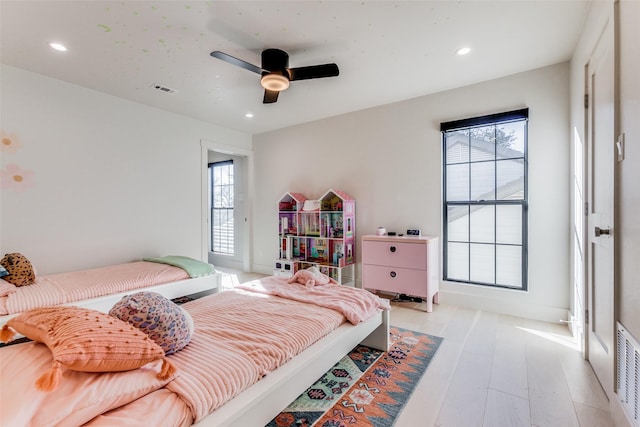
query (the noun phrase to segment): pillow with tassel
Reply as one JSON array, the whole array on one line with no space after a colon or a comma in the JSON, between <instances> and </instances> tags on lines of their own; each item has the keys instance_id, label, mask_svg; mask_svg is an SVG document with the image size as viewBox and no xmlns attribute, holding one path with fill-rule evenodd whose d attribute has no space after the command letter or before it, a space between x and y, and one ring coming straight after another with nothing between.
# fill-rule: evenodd
<instances>
[{"instance_id":1,"label":"pillow with tassel","mask_svg":"<svg viewBox=\"0 0 640 427\"><path fill-rule=\"evenodd\" d=\"M63 373L63 368L83 372L116 372L132 370L143 366L150 362L162 359L163 363L161 371L155 375L159 380L165 380L175 374L175 367L165 357L163 349L142 332L129 324L100 311L71 306L53 306L29 310L9 320L0 331L0 341L5 343L13 339L17 332L35 341L45 344L52 353L53 361L51 369L43 374L36 382L36 389L43 391L52 391L56 389Z\"/></svg>"}]
</instances>

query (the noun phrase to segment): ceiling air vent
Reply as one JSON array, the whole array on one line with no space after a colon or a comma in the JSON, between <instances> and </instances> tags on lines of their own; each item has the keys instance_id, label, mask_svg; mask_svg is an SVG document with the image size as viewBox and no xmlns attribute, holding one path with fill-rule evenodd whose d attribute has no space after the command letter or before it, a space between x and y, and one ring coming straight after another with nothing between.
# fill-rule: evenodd
<instances>
[{"instance_id":1,"label":"ceiling air vent","mask_svg":"<svg viewBox=\"0 0 640 427\"><path fill-rule=\"evenodd\" d=\"M152 88L161 92L171 94L176 92L176 90L169 88L160 84L155 83L151 85Z\"/></svg>"}]
</instances>

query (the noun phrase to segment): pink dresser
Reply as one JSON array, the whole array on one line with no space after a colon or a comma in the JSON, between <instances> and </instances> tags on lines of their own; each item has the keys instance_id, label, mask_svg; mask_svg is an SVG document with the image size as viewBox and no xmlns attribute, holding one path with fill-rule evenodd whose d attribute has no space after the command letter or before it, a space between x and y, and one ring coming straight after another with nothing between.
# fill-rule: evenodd
<instances>
[{"instance_id":1,"label":"pink dresser","mask_svg":"<svg viewBox=\"0 0 640 427\"><path fill-rule=\"evenodd\" d=\"M398 237L367 235L362 238L362 283L364 288L397 294L405 294L425 299L427 312L432 312L432 303L438 303L439 281L438 238L426 236L402 236Z\"/></svg>"}]
</instances>

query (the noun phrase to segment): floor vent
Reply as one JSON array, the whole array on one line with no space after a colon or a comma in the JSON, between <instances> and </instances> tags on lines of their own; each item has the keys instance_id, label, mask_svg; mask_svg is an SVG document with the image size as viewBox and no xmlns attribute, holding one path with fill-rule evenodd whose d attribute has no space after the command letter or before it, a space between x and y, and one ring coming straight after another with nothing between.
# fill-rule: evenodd
<instances>
[{"instance_id":1,"label":"floor vent","mask_svg":"<svg viewBox=\"0 0 640 427\"><path fill-rule=\"evenodd\" d=\"M617 324L617 394L628 417L633 427L640 427L640 346L624 327L619 322Z\"/></svg>"}]
</instances>

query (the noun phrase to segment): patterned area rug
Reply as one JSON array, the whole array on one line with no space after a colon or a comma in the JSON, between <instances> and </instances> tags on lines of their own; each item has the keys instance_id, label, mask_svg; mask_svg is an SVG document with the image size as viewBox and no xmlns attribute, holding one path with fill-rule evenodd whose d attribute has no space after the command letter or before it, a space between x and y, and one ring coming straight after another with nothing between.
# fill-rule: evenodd
<instances>
[{"instance_id":1,"label":"patterned area rug","mask_svg":"<svg viewBox=\"0 0 640 427\"><path fill-rule=\"evenodd\" d=\"M382 427L393 426L398 415L404 407L424 373L443 339L433 336L391 326L391 345L388 352L383 352L364 346L358 346L335 365L268 424L266 427L333 427L362 426Z\"/></svg>"}]
</instances>

